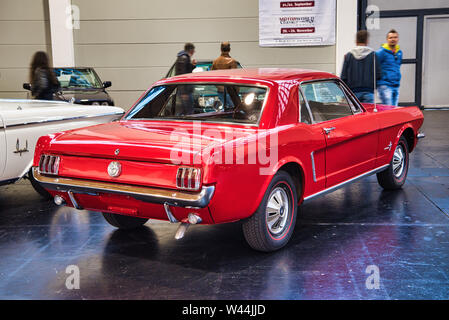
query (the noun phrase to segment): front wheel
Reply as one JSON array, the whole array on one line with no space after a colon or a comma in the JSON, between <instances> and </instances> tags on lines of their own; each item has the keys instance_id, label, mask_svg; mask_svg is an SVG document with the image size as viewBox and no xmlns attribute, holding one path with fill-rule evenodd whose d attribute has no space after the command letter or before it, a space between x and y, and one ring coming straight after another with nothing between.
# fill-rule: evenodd
<instances>
[{"instance_id":1,"label":"front wheel","mask_svg":"<svg viewBox=\"0 0 449 320\"><path fill-rule=\"evenodd\" d=\"M113 226L120 229L134 229L139 227L146 223L149 219L127 216L118 214L114 214L105 212L102 212L103 216L108 223Z\"/></svg>"},{"instance_id":2,"label":"front wheel","mask_svg":"<svg viewBox=\"0 0 449 320\"><path fill-rule=\"evenodd\" d=\"M262 201L254 214L243 223L243 232L246 240L251 247L256 250L265 252L269 252L277 250L285 246L292 236L296 220L298 199L296 187L290 175L283 171L279 171L274 177L266 191Z\"/></svg>"},{"instance_id":3,"label":"front wheel","mask_svg":"<svg viewBox=\"0 0 449 320\"><path fill-rule=\"evenodd\" d=\"M405 183L408 172L409 160L408 144L404 137L401 137L398 143L394 152L393 157L388 168L381 172L377 174L377 178L378 182L384 189L389 190L393 190L400 189L403 185Z\"/></svg>"}]
</instances>

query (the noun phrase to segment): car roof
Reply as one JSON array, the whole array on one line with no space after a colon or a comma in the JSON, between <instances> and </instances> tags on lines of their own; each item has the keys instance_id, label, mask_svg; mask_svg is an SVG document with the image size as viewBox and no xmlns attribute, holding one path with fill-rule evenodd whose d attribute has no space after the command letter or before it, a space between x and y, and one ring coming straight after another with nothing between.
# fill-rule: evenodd
<instances>
[{"instance_id":1,"label":"car roof","mask_svg":"<svg viewBox=\"0 0 449 320\"><path fill-rule=\"evenodd\" d=\"M328 72L319 71L315 70L299 69L271 68L245 68L241 69L216 70L204 72L190 73L176 76L159 81L158 84L164 83L190 81L190 80L197 81L202 80L207 81L216 80L220 81L225 80L246 80L255 81L278 82L293 80L297 80L301 81L317 79L336 78L338 77L333 74Z\"/></svg>"}]
</instances>

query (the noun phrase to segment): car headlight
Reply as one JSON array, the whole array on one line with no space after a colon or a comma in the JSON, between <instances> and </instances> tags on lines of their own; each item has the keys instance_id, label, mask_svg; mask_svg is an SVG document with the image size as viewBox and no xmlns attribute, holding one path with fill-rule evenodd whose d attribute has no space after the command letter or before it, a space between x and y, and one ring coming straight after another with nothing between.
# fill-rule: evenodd
<instances>
[{"instance_id":1,"label":"car headlight","mask_svg":"<svg viewBox=\"0 0 449 320\"><path fill-rule=\"evenodd\" d=\"M93 102L92 105L96 105L97 106L101 104L98 102Z\"/></svg>"},{"instance_id":2,"label":"car headlight","mask_svg":"<svg viewBox=\"0 0 449 320\"><path fill-rule=\"evenodd\" d=\"M109 103L106 101L105 101L100 104L103 106L109 106Z\"/></svg>"}]
</instances>

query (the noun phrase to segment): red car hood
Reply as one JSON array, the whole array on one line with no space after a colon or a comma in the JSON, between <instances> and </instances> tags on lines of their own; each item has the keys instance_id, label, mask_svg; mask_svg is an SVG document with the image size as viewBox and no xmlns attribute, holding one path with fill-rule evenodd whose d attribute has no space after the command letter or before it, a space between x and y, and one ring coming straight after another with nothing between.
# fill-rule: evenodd
<instances>
[{"instance_id":1,"label":"red car hood","mask_svg":"<svg viewBox=\"0 0 449 320\"><path fill-rule=\"evenodd\" d=\"M192 157L208 147L215 146L230 140L241 138L256 133L256 128L227 125L209 124L193 122L140 121L132 120L110 123L78 129L66 132L56 137L51 143L49 152L59 154L118 159L168 163L174 163L173 160L186 156Z\"/></svg>"}]
</instances>

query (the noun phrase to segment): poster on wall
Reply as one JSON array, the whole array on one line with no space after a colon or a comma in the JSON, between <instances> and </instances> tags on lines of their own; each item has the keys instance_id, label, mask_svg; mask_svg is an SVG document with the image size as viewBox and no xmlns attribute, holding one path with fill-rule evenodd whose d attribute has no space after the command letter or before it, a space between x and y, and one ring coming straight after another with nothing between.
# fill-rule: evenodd
<instances>
[{"instance_id":1,"label":"poster on wall","mask_svg":"<svg viewBox=\"0 0 449 320\"><path fill-rule=\"evenodd\" d=\"M259 0L259 45L266 47L289 46L316 46L335 45L336 4L336 0L295 1L265 0Z\"/></svg>"}]
</instances>

